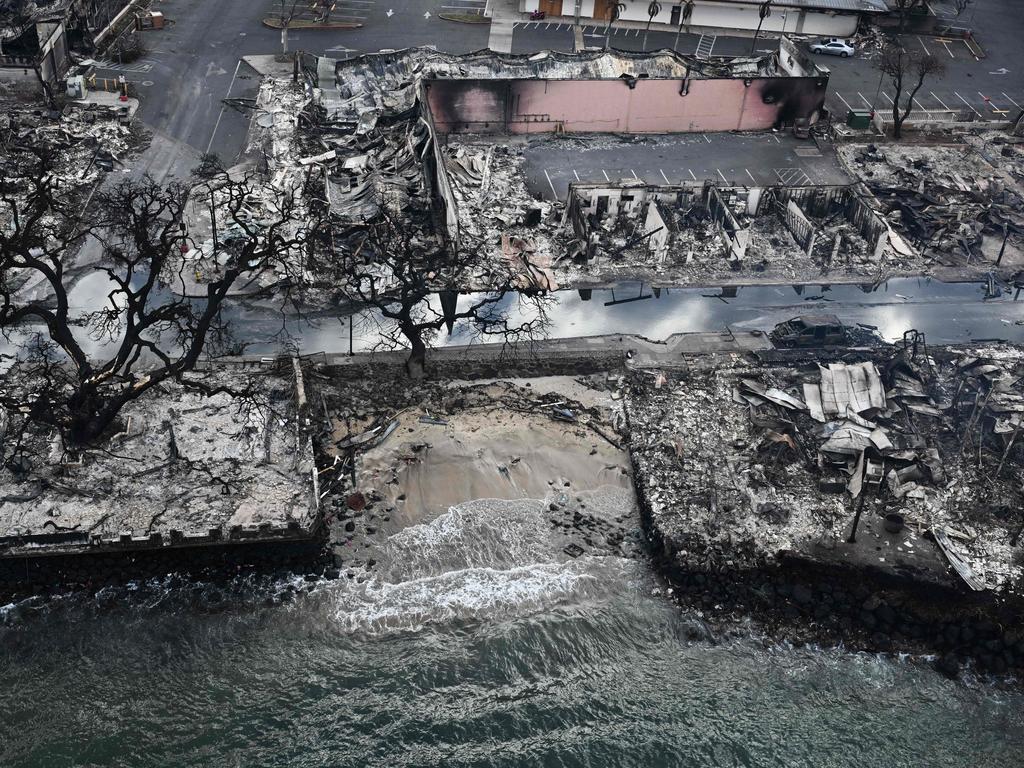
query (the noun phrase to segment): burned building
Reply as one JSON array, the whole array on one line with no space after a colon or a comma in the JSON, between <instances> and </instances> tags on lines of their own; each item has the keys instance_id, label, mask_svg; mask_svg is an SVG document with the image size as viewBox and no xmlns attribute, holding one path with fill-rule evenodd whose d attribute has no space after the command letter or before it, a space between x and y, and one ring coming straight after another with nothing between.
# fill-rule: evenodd
<instances>
[{"instance_id":1,"label":"burned building","mask_svg":"<svg viewBox=\"0 0 1024 768\"><path fill-rule=\"evenodd\" d=\"M226 390L210 397L177 384L126 405L110 438L97 447L69 449L59 434L33 428L24 434L19 414L0 410L0 435L6 448L0 483L0 562L7 564L41 556L153 551L186 547L205 547L261 540L277 541L309 539L320 523L312 445L305 423L306 402L302 376L297 363L277 372L208 371L203 379Z\"/></svg>"},{"instance_id":2,"label":"burned building","mask_svg":"<svg viewBox=\"0 0 1024 768\"><path fill-rule=\"evenodd\" d=\"M632 447L640 487L669 555L698 569L714 570L724 565L745 570L792 557L971 591L1019 591L1023 569L1018 547L1024 523L1020 513L1022 393L1019 349L1008 346L929 348L920 335L912 334L896 347L826 353L822 349L758 352L759 360L724 354L657 377L637 375L629 401Z\"/></svg>"}]
</instances>

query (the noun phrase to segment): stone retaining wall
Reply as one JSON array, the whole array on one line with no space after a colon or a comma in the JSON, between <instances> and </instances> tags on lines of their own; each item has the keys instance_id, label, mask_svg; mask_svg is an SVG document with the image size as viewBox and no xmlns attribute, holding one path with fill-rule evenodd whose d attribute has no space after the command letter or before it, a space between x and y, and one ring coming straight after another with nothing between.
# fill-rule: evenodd
<instances>
[{"instance_id":1,"label":"stone retaining wall","mask_svg":"<svg viewBox=\"0 0 1024 768\"><path fill-rule=\"evenodd\" d=\"M949 676L957 676L962 664L971 661L979 670L999 675L1024 669L1024 605L1018 600L1006 600L993 593L973 593L852 567L821 563L792 553L758 567L735 568L724 562L687 563L677 553L654 520L646 494L647 482L641 466L631 457L642 526L654 566L671 585L678 602L724 618L738 612L753 616L772 632L797 641L833 645L874 652L905 652L937 655L936 668Z\"/></svg>"}]
</instances>

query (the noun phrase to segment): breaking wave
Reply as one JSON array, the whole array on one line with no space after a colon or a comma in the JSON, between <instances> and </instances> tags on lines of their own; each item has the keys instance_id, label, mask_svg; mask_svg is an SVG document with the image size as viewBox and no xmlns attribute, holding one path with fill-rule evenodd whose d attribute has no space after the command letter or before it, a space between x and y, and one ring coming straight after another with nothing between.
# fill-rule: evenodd
<instances>
[{"instance_id":1,"label":"breaking wave","mask_svg":"<svg viewBox=\"0 0 1024 768\"><path fill-rule=\"evenodd\" d=\"M411 526L389 537L377 567L363 583L342 582L325 587L332 593L334 621L349 631L380 632L417 630L425 625L521 617L548 610L563 604L584 602L611 589L629 589L629 561L621 558L584 556L574 561L562 551L568 540L553 533L544 513L548 502L536 499L480 499L457 505L430 522Z\"/></svg>"}]
</instances>

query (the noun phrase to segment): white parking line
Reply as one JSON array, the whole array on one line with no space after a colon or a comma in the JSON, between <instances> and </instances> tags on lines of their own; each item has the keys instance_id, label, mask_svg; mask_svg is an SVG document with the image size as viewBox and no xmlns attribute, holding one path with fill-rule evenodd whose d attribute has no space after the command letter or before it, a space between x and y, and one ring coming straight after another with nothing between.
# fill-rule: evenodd
<instances>
[{"instance_id":1,"label":"white parking line","mask_svg":"<svg viewBox=\"0 0 1024 768\"><path fill-rule=\"evenodd\" d=\"M704 139L708 144L712 143L711 141L706 135L702 134L702 136Z\"/></svg>"},{"instance_id":2,"label":"white parking line","mask_svg":"<svg viewBox=\"0 0 1024 768\"><path fill-rule=\"evenodd\" d=\"M862 93L858 92L857 96L858 95L864 103L866 107L871 108L871 104Z\"/></svg>"},{"instance_id":3,"label":"white parking line","mask_svg":"<svg viewBox=\"0 0 1024 768\"><path fill-rule=\"evenodd\" d=\"M226 109L226 105L222 105L221 109L212 131L206 150L206 154L209 154L210 150L221 120ZM229 97L239 70L241 62L241 59L237 62L235 70L224 98L228 98Z\"/></svg>"},{"instance_id":4,"label":"white parking line","mask_svg":"<svg viewBox=\"0 0 1024 768\"><path fill-rule=\"evenodd\" d=\"M957 92L954 91L954 95L958 97L962 101L978 116L981 117L981 113L976 110L972 105Z\"/></svg>"},{"instance_id":5,"label":"white parking line","mask_svg":"<svg viewBox=\"0 0 1024 768\"><path fill-rule=\"evenodd\" d=\"M559 199L558 195L555 189L550 176L549 175L547 169L544 169L545 178L546 177L553 194L555 200Z\"/></svg>"},{"instance_id":6,"label":"white parking line","mask_svg":"<svg viewBox=\"0 0 1024 768\"><path fill-rule=\"evenodd\" d=\"M748 169L744 168L745 171L752 182L756 183L756 180Z\"/></svg>"},{"instance_id":7,"label":"white parking line","mask_svg":"<svg viewBox=\"0 0 1024 768\"><path fill-rule=\"evenodd\" d=\"M610 181L608 175L604 169L602 169L602 174L604 175L606 182Z\"/></svg>"},{"instance_id":8,"label":"white parking line","mask_svg":"<svg viewBox=\"0 0 1024 768\"><path fill-rule=\"evenodd\" d=\"M697 178L693 172L692 169L688 169L688 171L693 181L697 181Z\"/></svg>"},{"instance_id":9,"label":"white parking line","mask_svg":"<svg viewBox=\"0 0 1024 768\"><path fill-rule=\"evenodd\" d=\"M930 56L932 54L929 50L925 45L923 40L919 35L917 38L919 41L926 54L926 55Z\"/></svg>"},{"instance_id":10,"label":"white parking line","mask_svg":"<svg viewBox=\"0 0 1024 768\"><path fill-rule=\"evenodd\" d=\"M573 168L573 173L575 178L577 182L581 181L581 180L576 170L574 169Z\"/></svg>"},{"instance_id":11,"label":"white parking line","mask_svg":"<svg viewBox=\"0 0 1024 768\"><path fill-rule=\"evenodd\" d=\"M944 110L949 111L953 111L933 92L929 92L938 103L942 106Z\"/></svg>"},{"instance_id":12,"label":"white parking line","mask_svg":"<svg viewBox=\"0 0 1024 768\"><path fill-rule=\"evenodd\" d=\"M978 94L986 104L994 112L1005 112L1005 110L1000 110L998 107L990 97L987 97L979 91Z\"/></svg>"},{"instance_id":13,"label":"white parking line","mask_svg":"<svg viewBox=\"0 0 1024 768\"><path fill-rule=\"evenodd\" d=\"M776 136L773 133L772 137L777 143L781 143L780 139Z\"/></svg>"},{"instance_id":14,"label":"white parking line","mask_svg":"<svg viewBox=\"0 0 1024 768\"><path fill-rule=\"evenodd\" d=\"M667 176L662 169L659 169L660 172L666 184L670 184L670 182Z\"/></svg>"},{"instance_id":15,"label":"white parking line","mask_svg":"<svg viewBox=\"0 0 1024 768\"><path fill-rule=\"evenodd\" d=\"M852 109L852 106L846 100L842 95L842 94L837 91L836 92L836 96L845 104L848 109Z\"/></svg>"},{"instance_id":16,"label":"white parking line","mask_svg":"<svg viewBox=\"0 0 1024 768\"><path fill-rule=\"evenodd\" d=\"M1016 102L1004 92L1002 92L1002 95L1011 103L1016 107L1019 109L1022 109L1021 105Z\"/></svg>"},{"instance_id":17,"label":"white parking line","mask_svg":"<svg viewBox=\"0 0 1024 768\"><path fill-rule=\"evenodd\" d=\"M881 92L884 97L892 104L894 103L893 99L885 92Z\"/></svg>"},{"instance_id":18,"label":"white parking line","mask_svg":"<svg viewBox=\"0 0 1024 768\"><path fill-rule=\"evenodd\" d=\"M640 180L639 176L636 174L635 170L631 169L633 176L636 180Z\"/></svg>"},{"instance_id":19,"label":"white parking line","mask_svg":"<svg viewBox=\"0 0 1024 768\"><path fill-rule=\"evenodd\" d=\"M722 173L720 169L717 168L715 169L722 180L723 182L727 183L727 180L723 173Z\"/></svg>"}]
</instances>

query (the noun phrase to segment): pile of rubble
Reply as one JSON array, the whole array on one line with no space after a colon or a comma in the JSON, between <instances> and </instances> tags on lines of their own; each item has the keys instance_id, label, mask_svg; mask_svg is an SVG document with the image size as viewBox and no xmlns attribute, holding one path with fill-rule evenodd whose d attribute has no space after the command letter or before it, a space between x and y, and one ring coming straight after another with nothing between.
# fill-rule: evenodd
<instances>
[{"instance_id":1,"label":"pile of rubble","mask_svg":"<svg viewBox=\"0 0 1024 768\"><path fill-rule=\"evenodd\" d=\"M920 251L929 262L951 267L986 269L996 266L1019 269L1024 262L1024 152L1018 140L1002 135L989 136L968 136L958 145L924 146L844 144L839 147L839 153L848 168L863 179L874 194L891 226Z\"/></svg>"},{"instance_id":2,"label":"pile of rubble","mask_svg":"<svg viewBox=\"0 0 1024 768\"><path fill-rule=\"evenodd\" d=\"M227 390L210 396L176 384L153 391L126 405L104 443L85 449L70 449L52 429L33 428L7 456L0 470L0 555L37 550L130 546L145 547L224 540L235 537L270 535L310 528L318 512L313 477L313 447L301 423L302 385L295 376L238 374L228 371L209 371L202 376L205 387ZM0 412L0 442L12 450L20 427L19 415Z\"/></svg>"},{"instance_id":3,"label":"pile of rubble","mask_svg":"<svg viewBox=\"0 0 1024 768\"><path fill-rule=\"evenodd\" d=\"M794 282L810 280L825 274L874 280L885 271L916 267L911 258L896 256L888 226L862 200L863 189L857 186L829 186L802 188L768 187L721 187L714 185L653 186L640 182L615 186L575 185L566 218L577 239L567 245L572 261L560 262L562 284L639 277L662 283L670 281L696 285L735 280L738 273L757 273L761 279Z\"/></svg>"},{"instance_id":4,"label":"pile of rubble","mask_svg":"<svg viewBox=\"0 0 1024 768\"><path fill-rule=\"evenodd\" d=\"M756 365L736 357L721 359L659 388L646 376L637 377L629 404L638 479L657 525L679 555L719 566L769 562L783 550L810 553L820 546L841 547L860 522L862 539L877 526L899 532L893 540L861 542L861 562L896 571L925 547L935 548L971 589L1014 588L1022 576L1020 498L1024 476L1021 429L1024 424L1024 366L1017 348L927 350L923 340L916 336L894 350L851 353L826 365L809 356L790 353L798 365Z\"/></svg>"},{"instance_id":5,"label":"pile of rubble","mask_svg":"<svg viewBox=\"0 0 1024 768\"><path fill-rule=\"evenodd\" d=\"M480 271L474 278L474 289L486 288L494 284L493 274L505 275L510 267L522 275L522 287L540 286L546 290L555 290L560 286L551 268L566 253L564 228L548 223L557 209L549 203L535 198L528 191L523 174L523 153L521 144L497 143L488 140L459 142L449 140L444 148L446 166L460 214L459 246L465 250L481 254Z\"/></svg>"}]
</instances>

